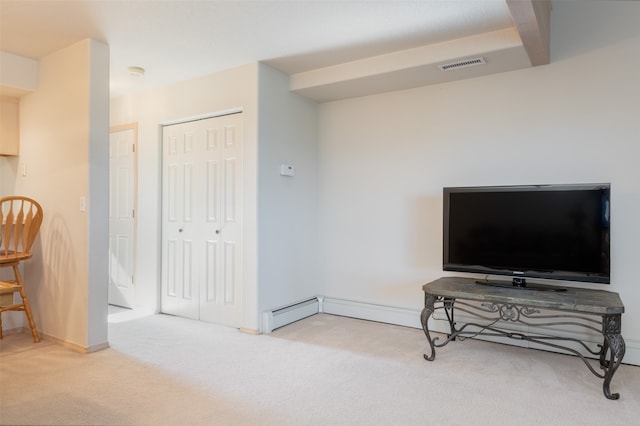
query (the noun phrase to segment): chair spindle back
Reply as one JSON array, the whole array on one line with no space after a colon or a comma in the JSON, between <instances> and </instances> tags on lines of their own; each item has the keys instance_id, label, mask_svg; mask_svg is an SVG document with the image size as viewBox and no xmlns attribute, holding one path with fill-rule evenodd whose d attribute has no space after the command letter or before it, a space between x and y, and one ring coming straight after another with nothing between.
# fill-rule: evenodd
<instances>
[{"instance_id":1,"label":"chair spindle back","mask_svg":"<svg viewBox=\"0 0 640 426\"><path fill-rule=\"evenodd\" d=\"M16 254L28 255L39 231L43 218L42 208L36 201L26 197L16 196L0 197L0 256L8 257Z\"/></svg>"}]
</instances>

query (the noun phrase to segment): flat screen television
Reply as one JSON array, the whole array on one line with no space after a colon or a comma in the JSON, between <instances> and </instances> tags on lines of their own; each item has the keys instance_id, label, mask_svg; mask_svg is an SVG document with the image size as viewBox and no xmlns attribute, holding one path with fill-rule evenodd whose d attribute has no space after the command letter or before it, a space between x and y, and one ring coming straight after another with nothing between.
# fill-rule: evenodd
<instances>
[{"instance_id":1,"label":"flat screen television","mask_svg":"<svg viewBox=\"0 0 640 426\"><path fill-rule=\"evenodd\" d=\"M443 214L443 270L514 277L509 285L526 287L526 278L535 278L608 284L610 280L610 184L599 184L460 187L444 187Z\"/></svg>"}]
</instances>

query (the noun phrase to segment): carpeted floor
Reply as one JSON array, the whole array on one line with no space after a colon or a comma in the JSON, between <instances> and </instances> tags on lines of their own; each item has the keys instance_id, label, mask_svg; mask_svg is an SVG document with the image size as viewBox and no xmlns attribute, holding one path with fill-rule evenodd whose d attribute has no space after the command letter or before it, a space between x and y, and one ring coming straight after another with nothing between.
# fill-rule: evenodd
<instances>
[{"instance_id":1,"label":"carpeted floor","mask_svg":"<svg viewBox=\"0 0 640 426\"><path fill-rule=\"evenodd\" d=\"M230 328L165 315L133 316L110 324L110 348L87 356L47 341L34 345L27 334L7 335L0 343L0 424L111 425L515 425L636 425L640 416L640 367L622 365L613 380L612 391L622 393L619 401L609 401L602 394L602 381L591 374L579 359L569 356L473 340L452 343L438 351L435 362L422 359L428 345L421 330L320 314L279 329L270 335L252 336Z\"/></svg>"}]
</instances>

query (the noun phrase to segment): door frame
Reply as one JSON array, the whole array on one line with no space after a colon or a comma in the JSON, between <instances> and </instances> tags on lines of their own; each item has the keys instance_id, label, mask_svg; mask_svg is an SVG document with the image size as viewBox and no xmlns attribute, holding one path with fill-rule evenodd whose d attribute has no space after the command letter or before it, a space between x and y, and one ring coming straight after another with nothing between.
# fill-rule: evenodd
<instances>
[{"instance_id":1,"label":"door frame","mask_svg":"<svg viewBox=\"0 0 640 426\"><path fill-rule=\"evenodd\" d=\"M133 130L133 171L132 175L133 205L133 219L132 252L132 284L134 291L134 309L137 304L138 300L138 295L136 289L136 283L135 281L137 265L137 226L138 210L137 206L138 198L138 122L133 122L121 125L110 126L109 131L109 136L113 133L129 130Z\"/></svg>"}]
</instances>

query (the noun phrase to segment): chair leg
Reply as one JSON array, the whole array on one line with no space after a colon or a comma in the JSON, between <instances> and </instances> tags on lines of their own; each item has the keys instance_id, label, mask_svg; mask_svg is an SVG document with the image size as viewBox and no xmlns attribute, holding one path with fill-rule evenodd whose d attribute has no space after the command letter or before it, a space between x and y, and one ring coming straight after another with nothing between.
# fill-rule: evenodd
<instances>
[{"instance_id":1,"label":"chair leg","mask_svg":"<svg viewBox=\"0 0 640 426\"><path fill-rule=\"evenodd\" d=\"M27 318L34 342L37 343L40 341L40 337L36 328L29 302L24 289L24 284L19 270L18 265L13 265L13 268L17 283L21 287L19 292L24 306L24 310Z\"/></svg>"}]
</instances>

